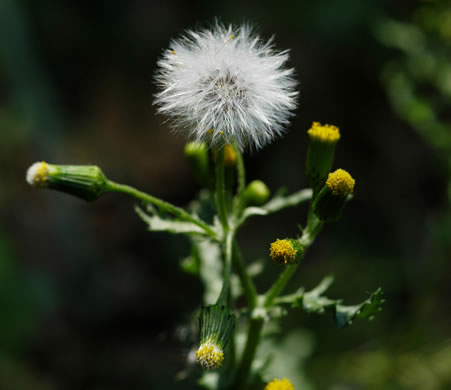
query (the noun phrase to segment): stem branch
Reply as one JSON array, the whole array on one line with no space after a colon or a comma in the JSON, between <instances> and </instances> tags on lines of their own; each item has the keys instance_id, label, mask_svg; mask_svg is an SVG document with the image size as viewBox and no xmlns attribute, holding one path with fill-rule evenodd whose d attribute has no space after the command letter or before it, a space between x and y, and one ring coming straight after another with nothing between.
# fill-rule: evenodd
<instances>
[{"instance_id":1,"label":"stem branch","mask_svg":"<svg viewBox=\"0 0 451 390\"><path fill-rule=\"evenodd\" d=\"M183 220L190 222L200 227L213 239L217 240L217 234L209 225L182 209L158 198L138 190L128 185L121 184L108 180L107 183L107 192L118 192L126 194L156 206L161 209L166 211Z\"/></svg>"}]
</instances>

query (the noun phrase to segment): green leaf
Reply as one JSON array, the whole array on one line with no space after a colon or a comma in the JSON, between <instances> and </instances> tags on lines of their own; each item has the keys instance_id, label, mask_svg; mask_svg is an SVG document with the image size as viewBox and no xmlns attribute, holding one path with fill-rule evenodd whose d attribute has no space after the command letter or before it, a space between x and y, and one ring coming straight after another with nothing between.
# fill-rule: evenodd
<instances>
[{"instance_id":1,"label":"green leaf","mask_svg":"<svg viewBox=\"0 0 451 390\"><path fill-rule=\"evenodd\" d=\"M271 214L281 210L285 208L290 207L296 206L303 202L311 199L312 193L312 189L304 189L287 196L283 195L284 191L280 190L275 194L273 198L261 207L249 207L245 209L241 218L238 222L238 226L245 222L249 217L257 215L263 216Z\"/></svg>"},{"instance_id":2,"label":"green leaf","mask_svg":"<svg viewBox=\"0 0 451 390\"><path fill-rule=\"evenodd\" d=\"M341 328L350 325L355 318L366 318L370 320L374 319L375 314L382 311L382 304L386 301L383 297L383 292L381 288L378 288L375 292L371 294L369 298L360 304L352 306L346 306L338 304L336 306L336 318L337 326Z\"/></svg>"},{"instance_id":3,"label":"green leaf","mask_svg":"<svg viewBox=\"0 0 451 390\"><path fill-rule=\"evenodd\" d=\"M214 304L219 296L223 282L223 265L221 248L219 244L210 240L192 236L193 244L196 248L199 258L199 271L200 277L204 285L204 304Z\"/></svg>"},{"instance_id":4,"label":"green leaf","mask_svg":"<svg viewBox=\"0 0 451 390\"><path fill-rule=\"evenodd\" d=\"M328 276L322 280L320 284L313 289L307 292L302 288L293 294L280 297L275 300L277 304L289 303L293 307L298 308L302 308L307 312L312 313L323 314L330 311L335 317L336 323L339 328L345 327L351 324L355 318L366 318L371 321L376 314L382 310L382 305L384 302L382 289L378 288L370 297L360 304L351 306L342 305L340 299L331 299L324 295L325 291L329 288L333 281L333 276Z\"/></svg>"},{"instance_id":5,"label":"green leaf","mask_svg":"<svg viewBox=\"0 0 451 390\"><path fill-rule=\"evenodd\" d=\"M141 208L136 205L135 210L138 215L144 222L148 224L148 229L152 231L168 232L174 234L189 234L201 235L205 236L205 231L200 227L191 222L181 221L175 219L171 219L163 217L157 214L154 208L148 207L148 212L152 212L152 215L147 213Z\"/></svg>"},{"instance_id":6,"label":"green leaf","mask_svg":"<svg viewBox=\"0 0 451 390\"><path fill-rule=\"evenodd\" d=\"M258 349L255 360L252 366L252 371L255 376L250 378L254 381L263 383L263 385L248 388L263 390L264 384L269 382L275 378L287 377L292 383L295 389L310 390L314 388L313 384L309 381L305 366L305 362L312 355L314 348L314 338L312 334L302 329L297 329L285 334L279 332L273 337L265 337Z\"/></svg>"}]
</instances>

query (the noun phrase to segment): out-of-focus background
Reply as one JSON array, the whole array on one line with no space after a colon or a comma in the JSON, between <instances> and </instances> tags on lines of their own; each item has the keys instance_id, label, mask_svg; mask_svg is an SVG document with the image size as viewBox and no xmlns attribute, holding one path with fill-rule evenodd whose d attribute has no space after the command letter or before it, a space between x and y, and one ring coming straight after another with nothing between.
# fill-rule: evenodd
<instances>
[{"instance_id":1,"label":"out-of-focus background","mask_svg":"<svg viewBox=\"0 0 451 390\"><path fill-rule=\"evenodd\" d=\"M388 301L374 322L358 321L347 329L336 329L332 318L293 312L282 320L284 334L294 330L301 341L292 358L309 389L419 389L451 389L451 219L450 204L451 152L451 3L443 1L280 0L251 2L163 1L136 0L126 1L0 0L0 268L0 390L143 389L194 388L198 369L184 371L190 340L184 337L201 300L202 286L197 279L180 271L179 260L188 254L189 244L184 238L149 232L134 213L132 199L110 194L91 204L62 194L29 188L24 179L26 168L35 161L99 165L111 179L131 184L183 207L199 191L183 155L184 139L171 133L152 105L153 88L152 79L159 54L185 29L208 25L216 15L225 23L254 22L263 38L274 36L278 49L291 49L291 63L300 78L300 107L286 135L258 153L246 155L249 179L263 179L273 191L283 185L291 192L308 185L303 171L308 130L313 120L338 125L342 132L334 165L349 170L357 180L355 197L338 223L326 226L289 288L314 286L325 274L333 273L336 279L329 296L343 297L348 304L360 302L381 285ZM249 223L238 238L248 259L268 258L268 244L276 238L295 235L297 223L304 222L305 207L269 218L264 225L257 219ZM262 291L281 269L271 264L257 281Z\"/></svg>"}]
</instances>

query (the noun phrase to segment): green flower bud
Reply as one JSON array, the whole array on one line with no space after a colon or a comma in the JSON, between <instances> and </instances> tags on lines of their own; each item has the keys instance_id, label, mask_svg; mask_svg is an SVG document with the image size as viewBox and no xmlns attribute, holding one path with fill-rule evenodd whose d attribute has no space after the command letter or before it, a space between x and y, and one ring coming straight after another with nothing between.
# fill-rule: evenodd
<instances>
[{"instance_id":1,"label":"green flower bud","mask_svg":"<svg viewBox=\"0 0 451 390\"><path fill-rule=\"evenodd\" d=\"M27 182L32 186L38 188L50 188L70 194L88 201L92 201L98 199L107 189L107 181L103 173L99 167L95 166L71 165L55 165L44 162L35 162L28 170L26 176Z\"/></svg>"},{"instance_id":2,"label":"green flower bud","mask_svg":"<svg viewBox=\"0 0 451 390\"><path fill-rule=\"evenodd\" d=\"M231 336L235 326L235 316L229 307L222 305L211 305L203 307L199 317L200 335L200 345L196 352L196 360L200 367L207 370L219 368L222 364L224 359L224 349Z\"/></svg>"},{"instance_id":3,"label":"green flower bud","mask_svg":"<svg viewBox=\"0 0 451 390\"><path fill-rule=\"evenodd\" d=\"M315 196L320 191L326 179L328 174L331 170L334 158L336 144L340 138L340 133L338 128L332 125L322 125L318 122L313 122L312 126L308 131L309 137L310 139L307 151L306 166L306 174L309 180Z\"/></svg>"},{"instance_id":4,"label":"green flower bud","mask_svg":"<svg viewBox=\"0 0 451 390\"><path fill-rule=\"evenodd\" d=\"M209 164L208 148L206 143L200 142L190 142L185 145L184 153L193 171L193 173L197 181L202 185L207 185L209 178L210 171Z\"/></svg>"},{"instance_id":5,"label":"green flower bud","mask_svg":"<svg viewBox=\"0 0 451 390\"><path fill-rule=\"evenodd\" d=\"M264 182L258 180L254 180L246 187L243 193L246 205L257 206L263 205L269 198L271 193L269 189Z\"/></svg>"},{"instance_id":6,"label":"green flower bud","mask_svg":"<svg viewBox=\"0 0 451 390\"><path fill-rule=\"evenodd\" d=\"M278 239L270 245L270 256L275 263L284 265L297 263L301 261L303 257L304 253L304 249L297 239L286 238L288 239Z\"/></svg>"},{"instance_id":7,"label":"green flower bud","mask_svg":"<svg viewBox=\"0 0 451 390\"><path fill-rule=\"evenodd\" d=\"M323 222L333 222L340 218L343 209L347 199L353 192L355 181L349 173L342 169L337 169L337 170L329 174L328 178L325 184L314 201L313 208L315 215Z\"/></svg>"}]
</instances>

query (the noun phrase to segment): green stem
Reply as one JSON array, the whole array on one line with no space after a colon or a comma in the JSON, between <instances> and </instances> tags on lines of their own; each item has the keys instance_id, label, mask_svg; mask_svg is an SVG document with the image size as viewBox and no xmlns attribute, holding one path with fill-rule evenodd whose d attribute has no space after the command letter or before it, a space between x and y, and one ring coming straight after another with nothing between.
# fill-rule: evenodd
<instances>
[{"instance_id":1,"label":"green stem","mask_svg":"<svg viewBox=\"0 0 451 390\"><path fill-rule=\"evenodd\" d=\"M251 318L247 334L247 340L240 364L234 381L231 389L246 389L248 378L260 339L264 323L263 318ZM280 294L299 266L296 264L287 267L264 297L263 307L266 308L270 307L274 301ZM300 240L305 250L312 244L317 235L320 231L323 225L313 213L309 211L307 225Z\"/></svg>"},{"instance_id":2,"label":"green stem","mask_svg":"<svg viewBox=\"0 0 451 390\"><path fill-rule=\"evenodd\" d=\"M113 182L113 181L107 179L106 188L106 192L117 192L124 193L148 203L151 203L159 208L168 212L181 219L192 223L200 227L213 239L217 240L217 234L210 226L199 219L193 216L182 209L167 202L138 190L130 186Z\"/></svg>"},{"instance_id":3,"label":"green stem","mask_svg":"<svg viewBox=\"0 0 451 390\"><path fill-rule=\"evenodd\" d=\"M237 220L241 216L244 206L243 192L245 188L246 183L246 179L244 163L242 154L235 141L233 145L236 157L237 179L237 192L235 200L235 210L234 210Z\"/></svg>"},{"instance_id":4,"label":"green stem","mask_svg":"<svg viewBox=\"0 0 451 390\"><path fill-rule=\"evenodd\" d=\"M229 231L226 236L224 252L225 256L224 267L224 280L222 288L216 304L221 304L225 305L230 306L229 302L230 294L230 278L231 274L232 252L232 245L234 233L235 232Z\"/></svg>"},{"instance_id":5,"label":"green stem","mask_svg":"<svg viewBox=\"0 0 451 390\"><path fill-rule=\"evenodd\" d=\"M217 150L216 163L216 204L218 216L225 232L228 230L228 222L226 202L225 195L224 170L224 146Z\"/></svg>"},{"instance_id":6,"label":"green stem","mask_svg":"<svg viewBox=\"0 0 451 390\"><path fill-rule=\"evenodd\" d=\"M257 293L255 285L248 273L240 250L236 240L234 240L232 249L233 255L232 259L233 261L234 267L238 275L245 294L248 305L249 310L253 310L256 306L257 300Z\"/></svg>"},{"instance_id":7,"label":"green stem","mask_svg":"<svg viewBox=\"0 0 451 390\"><path fill-rule=\"evenodd\" d=\"M262 318L252 318L250 321L248 330L247 335L247 339L246 344L239 367L232 385L230 388L236 390L247 389L247 382L252 363L255 357L256 351L259 343L262 330L263 329L264 321Z\"/></svg>"},{"instance_id":8,"label":"green stem","mask_svg":"<svg viewBox=\"0 0 451 390\"><path fill-rule=\"evenodd\" d=\"M286 266L285 270L280 274L277 280L266 294L265 293L264 307L269 307L273 304L274 299L278 297L284 289L286 285L293 275L297 269L299 264L295 264Z\"/></svg>"}]
</instances>

